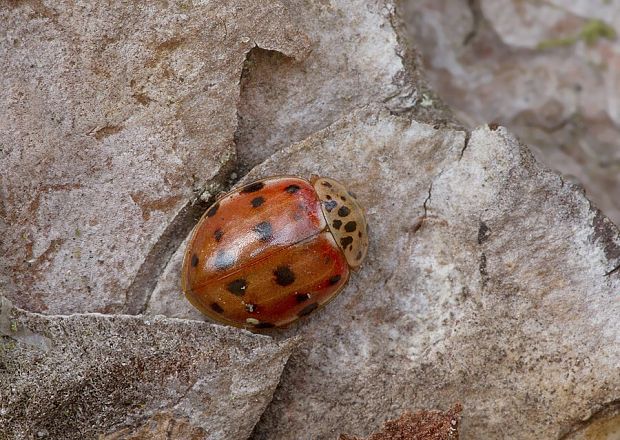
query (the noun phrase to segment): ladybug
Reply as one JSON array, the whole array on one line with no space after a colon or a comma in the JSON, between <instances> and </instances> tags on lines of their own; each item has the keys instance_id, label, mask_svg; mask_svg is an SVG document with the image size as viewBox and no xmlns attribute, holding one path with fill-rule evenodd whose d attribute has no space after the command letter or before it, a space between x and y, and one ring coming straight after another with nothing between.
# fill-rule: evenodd
<instances>
[{"instance_id":1,"label":"ladybug","mask_svg":"<svg viewBox=\"0 0 620 440\"><path fill-rule=\"evenodd\" d=\"M351 270L357 269L364 260L369 245L364 211L352 193L336 180L314 176L309 181L298 177L280 176L255 181L225 195L209 207L194 229L185 253L182 271L182 288L189 301L204 314L216 321L253 330L284 326L312 312L332 300L347 284Z\"/></svg>"}]
</instances>

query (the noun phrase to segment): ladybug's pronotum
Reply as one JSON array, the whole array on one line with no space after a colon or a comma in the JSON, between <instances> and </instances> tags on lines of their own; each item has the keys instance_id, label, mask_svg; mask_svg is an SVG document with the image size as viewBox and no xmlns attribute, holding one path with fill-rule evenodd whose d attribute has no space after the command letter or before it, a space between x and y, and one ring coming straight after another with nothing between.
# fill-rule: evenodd
<instances>
[{"instance_id":1,"label":"ladybug's pronotum","mask_svg":"<svg viewBox=\"0 0 620 440\"><path fill-rule=\"evenodd\" d=\"M301 178L284 176L268 178L251 183L223 196L208 209L193 231L184 258L182 273L182 287L189 301L204 314L217 321L253 330L284 326L324 305L336 296L348 282L350 271L359 267L364 259L368 248L368 238L364 212L354 196L340 183L330 178L314 177L309 181Z\"/></svg>"}]
</instances>

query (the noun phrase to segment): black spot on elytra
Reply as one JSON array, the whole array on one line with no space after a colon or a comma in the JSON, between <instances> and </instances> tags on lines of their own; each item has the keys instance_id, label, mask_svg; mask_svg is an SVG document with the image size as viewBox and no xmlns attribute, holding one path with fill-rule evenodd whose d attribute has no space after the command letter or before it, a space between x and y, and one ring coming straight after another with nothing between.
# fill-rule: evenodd
<instances>
[{"instance_id":1,"label":"black spot on elytra","mask_svg":"<svg viewBox=\"0 0 620 440\"><path fill-rule=\"evenodd\" d=\"M263 221L255 226L252 230L257 233L260 241L266 242L272 239L273 235L272 227L271 223L267 221Z\"/></svg>"},{"instance_id":2,"label":"black spot on elytra","mask_svg":"<svg viewBox=\"0 0 620 440\"><path fill-rule=\"evenodd\" d=\"M224 312L224 309L217 303L215 302L210 305L211 309L217 313L221 313L220 314Z\"/></svg>"},{"instance_id":3,"label":"black spot on elytra","mask_svg":"<svg viewBox=\"0 0 620 440\"><path fill-rule=\"evenodd\" d=\"M308 293L299 293L295 295L295 298L298 303L302 303L310 299L311 295Z\"/></svg>"},{"instance_id":4,"label":"black spot on elytra","mask_svg":"<svg viewBox=\"0 0 620 440\"><path fill-rule=\"evenodd\" d=\"M353 241L353 238L349 236L345 236L347 237L343 237L340 239L340 243L343 249L347 248L347 246L351 245Z\"/></svg>"},{"instance_id":5,"label":"black spot on elytra","mask_svg":"<svg viewBox=\"0 0 620 440\"><path fill-rule=\"evenodd\" d=\"M240 193L250 193L258 191L262 189L265 185L263 182L255 182L243 187L240 191Z\"/></svg>"},{"instance_id":6,"label":"black spot on elytra","mask_svg":"<svg viewBox=\"0 0 620 440\"><path fill-rule=\"evenodd\" d=\"M332 222L333 227L337 230L339 230L342 225L342 221L337 219Z\"/></svg>"},{"instance_id":7,"label":"black spot on elytra","mask_svg":"<svg viewBox=\"0 0 620 440\"><path fill-rule=\"evenodd\" d=\"M329 182L325 181L324 181L320 184L323 186L331 188L332 186Z\"/></svg>"},{"instance_id":8,"label":"black spot on elytra","mask_svg":"<svg viewBox=\"0 0 620 440\"><path fill-rule=\"evenodd\" d=\"M314 311L316 308L317 310L318 304L316 303L312 303L302 309L298 314L298 316L302 317L308 315Z\"/></svg>"},{"instance_id":9,"label":"black spot on elytra","mask_svg":"<svg viewBox=\"0 0 620 440\"><path fill-rule=\"evenodd\" d=\"M223 270L227 269L231 267L235 264L236 260L235 255L231 253L224 251L219 251L216 255L214 262L214 267L218 270Z\"/></svg>"},{"instance_id":10,"label":"black spot on elytra","mask_svg":"<svg viewBox=\"0 0 620 440\"><path fill-rule=\"evenodd\" d=\"M221 229L217 229L214 233L214 237L217 242L219 242L221 239L224 233L223 232Z\"/></svg>"},{"instance_id":11,"label":"black spot on elytra","mask_svg":"<svg viewBox=\"0 0 620 440\"><path fill-rule=\"evenodd\" d=\"M276 283L281 286L287 286L291 284L295 281L295 275L288 265L282 265L277 267L273 273L276 278Z\"/></svg>"},{"instance_id":12,"label":"black spot on elytra","mask_svg":"<svg viewBox=\"0 0 620 440\"><path fill-rule=\"evenodd\" d=\"M355 231L357 226L355 221L350 221L345 224L344 228L346 232L351 232Z\"/></svg>"},{"instance_id":13,"label":"black spot on elytra","mask_svg":"<svg viewBox=\"0 0 620 440\"><path fill-rule=\"evenodd\" d=\"M300 187L297 185L293 184L286 187L285 190L288 193L293 194L300 190Z\"/></svg>"},{"instance_id":14,"label":"black spot on elytra","mask_svg":"<svg viewBox=\"0 0 620 440\"><path fill-rule=\"evenodd\" d=\"M362 237L362 233L360 230L358 233L358 237L361 238Z\"/></svg>"},{"instance_id":15,"label":"black spot on elytra","mask_svg":"<svg viewBox=\"0 0 620 440\"><path fill-rule=\"evenodd\" d=\"M192 267L196 267L198 265L199 261L199 259L197 255L195 254L193 254L191 258L191 265Z\"/></svg>"},{"instance_id":16,"label":"black spot on elytra","mask_svg":"<svg viewBox=\"0 0 620 440\"><path fill-rule=\"evenodd\" d=\"M219 208L219 202L211 206L206 212L206 216L208 217L212 217L215 215Z\"/></svg>"},{"instance_id":17,"label":"black spot on elytra","mask_svg":"<svg viewBox=\"0 0 620 440\"><path fill-rule=\"evenodd\" d=\"M341 206L338 211L338 215L341 217L345 217L349 215L350 214L350 210L349 208L345 206Z\"/></svg>"},{"instance_id":18,"label":"black spot on elytra","mask_svg":"<svg viewBox=\"0 0 620 440\"><path fill-rule=\"evenodd\" d=\"M333 276L328 279L329 285L334 285L338 283L341 279L341 275L335 275Z\"/></svg>"},{"instance_id":19,"label":"black spot on elytra","mask_svg":"<svg viewBox=\"0 0 620 440\"><path fill-rule=\"evenodd\" d=\"M337 202L333 200L330 200L323 203L323 204L327 212L331 212L337 205Z\"/></svg>"},{"instance_id":20,"label":"black spot on elytra","mask_svg":"<svg viewBox=\"0 0 620 440\"><path fill-rule=\"evenodd\" d=\"M247 287L247 283L246 280L240 278L233 281L227 285L227 290L232 293L238 296L243 296L245 293Z\"/></svg>"},{"instance_id":21,"label":"black spot on elytra","mask_svg":"<svg viewBox=\"0 0 620 440\"><path fill-rule=\"evenodd\" d=\"M266 322L261 322L257 324L253 327L260 329L274 328L276 326L272 323Z\"/></svg>"},{"instance_id":22,"label":"black spot on elytra","mask_svg":"<svg viewBox=\"0 0 620 440\"><path fill-rule=\"evenodd\" d=\"M329 195L327 195L325 196L327 200L331 200L333 198Z\"/></svg>"},{"instance_id":23,"label":"black spot on elytra","mask_svg":"<svg viewBox=\"0 0 620 440\"><path fill-rule=\"evenodd\" d=\"M343 202L346 202L347 199L345 198L347 197L341 196L340 197Z\"/></svg>"},{"instance_id":24,"label":"black spot on elytra","mask_svg":"<svg viewBox=\"0 0 620 440\"><path fill-rule=\"evenodd\" d=\"M260 196L251 200L251 205L255 208L259 207L260 206L264 203L265 199L261 196Z\"/></svg>"}]
</instances>

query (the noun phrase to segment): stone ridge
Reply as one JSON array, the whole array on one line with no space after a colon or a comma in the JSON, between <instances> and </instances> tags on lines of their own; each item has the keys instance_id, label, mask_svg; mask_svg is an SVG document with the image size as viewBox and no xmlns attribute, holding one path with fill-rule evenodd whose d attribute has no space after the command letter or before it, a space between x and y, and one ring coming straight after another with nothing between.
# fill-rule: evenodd
<instances>
[{"instance_id":1,"label":"stone ridge","mask_svg":"<svg viewBox=\"0 0 620 440\"><path fill-rule=\"evenodd\" d=\"M346 183L367 209L371 242L366 264L352 278L346 290L326 308L280 336L303 335L307 343L291 357L273 400L254 432L252 439L292 439L303 430L312 438L325 438L340 432L370 433L383 420L395 417L403 407L429 408L448 407L457 399L464 404L463 432L477 439L534 439L559 437L620 396L620 381L616 373L620 340L618 291L620 286L613 250L619 233L610 223L594 220L599 215L581 191L541 165L506 129L496 126L479 127L470 133L437 127L394 115L380 106L368 106L280 152L253 170L247 178L290 173L327 175ZM316 407L330 407L329 412L314 413Z\"/></svg>"},{"instance_id":2,"label":"stone ridge","mask_svg":"<svg viewBox=\"0 0 620 440\"><path fill-rule=\"evenodd\" d=\"M65 316L45 316L16 309L0 295L0 395L4 396L0 403L0 438L15 440L35 438L73 439L96 438L150 438L158 433L172 431L177 439L246 439L272 395L288 357L299 341L293 340L277 343L266 337L239 330L199 322L158 317L88 314Z\"/></svg>"}]
</instances>

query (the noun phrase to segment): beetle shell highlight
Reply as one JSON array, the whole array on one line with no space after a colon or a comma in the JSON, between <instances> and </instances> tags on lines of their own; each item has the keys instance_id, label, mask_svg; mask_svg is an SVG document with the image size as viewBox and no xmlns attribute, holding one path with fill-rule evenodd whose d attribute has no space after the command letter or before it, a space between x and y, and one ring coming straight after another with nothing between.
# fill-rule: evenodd
<instances>
[{"instance_id":1,"label":"beetle shell highlight","mask_svg":"<svg viewBox=\"0 0 620 440\"><path fill-rule=\"evenodd\" d=\"M182 271L182 287L188 300L204 314L216 321L253 330L284 326L324 305L331 300L346 286L352 269L359 267L366 255L368 244L366 221L363 210L353 195L334 179L314 177L309 181L296 177L272 177L248 184L223 196L208 209L194 229L185 254Z\"/></svg>"}]
</instances>

